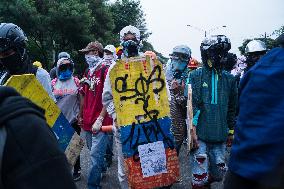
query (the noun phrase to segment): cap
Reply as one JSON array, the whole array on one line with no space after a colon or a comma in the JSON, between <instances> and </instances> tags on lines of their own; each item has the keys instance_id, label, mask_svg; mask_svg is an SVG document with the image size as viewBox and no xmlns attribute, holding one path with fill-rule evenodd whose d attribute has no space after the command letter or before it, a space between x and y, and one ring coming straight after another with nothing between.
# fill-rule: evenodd
<instances>
[{"instance_id":1,"label":"cap","mask_svg":"<svg viewBox=\"0 0 284 189\"><path fill-rule=\"evenodd\" d=\"M85 53L93 50L97 50L102 53L103 52L103 48L102 44L97 41L93 42L91 42L83 49L79 50L79 52L81 52Z\"/></svg>"}]
</instances>

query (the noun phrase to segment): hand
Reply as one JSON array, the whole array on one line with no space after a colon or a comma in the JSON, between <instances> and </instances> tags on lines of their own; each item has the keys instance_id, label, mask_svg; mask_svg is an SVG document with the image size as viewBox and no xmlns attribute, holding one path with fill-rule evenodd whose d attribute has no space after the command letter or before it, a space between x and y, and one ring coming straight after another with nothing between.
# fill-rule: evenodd
<instances>
[{"instance_id":1,"label":"hand","mask_svg":"<svg viewBox=\"0 0 284 189\"><path fill-rule=\"evenodd\" d=\"M196 133L196 128L194 125L191 131L192 145L192 149L198 149L199 148L198 137Z\"/></svg>"},{"instance_id":2,"label":"hand","mask_svg":"<svg viewBox=\"0 0 284 189\"><path fill-rule=\"evenodd\" d=\"M171 89L175 90L179 88L180 86L177 80L175 79L173 79L171 83Z\"/></svg>"},{"instance_id":3,"label":"hand","mask_svg":"<svg viewBox=\"0 0 284 189\"><path fill-rule=\"evenodd\" d=\"M235 135L228 135L227 142L226 143L227 147L231 147L233 142L234 136Z\"/></svg>"},{"instance_id":4,"label":"hand","mask_svg":"<svg viewBox=\"0 0 284 189\"><path fill-rule=\"evenodd\" d=\"M102 125L102 123L104 119L102 116L99 116L95 122L92 126L92 132L97 132L101 129Z\"/></svg>"}]
</instances>

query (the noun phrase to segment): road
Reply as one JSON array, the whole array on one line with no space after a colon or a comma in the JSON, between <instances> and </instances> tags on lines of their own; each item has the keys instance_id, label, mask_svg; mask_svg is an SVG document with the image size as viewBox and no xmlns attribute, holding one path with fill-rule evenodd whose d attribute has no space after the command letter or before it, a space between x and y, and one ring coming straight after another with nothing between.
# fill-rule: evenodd
<instances>
[{"instance_id":1,"label":"road","mask_svg":"<svg viewBox=\"0 0 284 189\"><path fill-rule=\"evenodd\" d=\"M173 185L172 189L189 189L191 188L190 183L190 173L189 158L186 154L185 147L184 145L181 150L180 156L179 159L180 161L181 181ZM102 188L105 189L119 189L119 184L117 176L117 161L116 150L114 147L114 151L115 155L113 159L113 163L110 168L109 168L105 177L103 178L102 183ZM78 188L79 189L87 189L87 185L88 172L91 164L90 159L89 151L84 147L81 154L81 158L82 176L81 180L76 183ZM221 183L213 183L211 186L212 189L222 189L222 187Z\"/></svg>"}]
</instances>

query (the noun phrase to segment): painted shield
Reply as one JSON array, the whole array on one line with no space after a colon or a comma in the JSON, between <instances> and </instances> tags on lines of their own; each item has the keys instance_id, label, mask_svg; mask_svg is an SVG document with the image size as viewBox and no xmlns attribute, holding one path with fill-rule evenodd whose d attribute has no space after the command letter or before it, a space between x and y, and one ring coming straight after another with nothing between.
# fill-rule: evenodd
<instances>
[{"instance_id":1,"label":"painted shield","mask_svg":"<svg viewBox=\"0 0 284 189\"><path fill-rule=\"evenodd\" d=\"M29 99L37 105L45 110L45 115L47 123L51 127L55 134L58 140L61 150L65 151L74 133L74 129L70 125L70 124L55 103L49 96L48 94L33 74L26 74L22 75L14 75L9 78L5 85L15 88L21 95Z\"/></svg>"},{"instance_id":2,"label":"painted shield","mask_svg":"<svg viewBox=\"0 0 284 189\"><path fill-rule=\"evenodd\" d=\"M161 63L156 59L153 60L148 57L139 57L119 60L111 70L110 75L114 104L117 116L117 122L121 136L122 147L128 178L129 186L136 189L140 188L142 189L166 186L176 182L179 176L179 169L178 158L174 146L174 139L170 129L171 124L169 102L167 91L166 82Z\"/></svg>"}]
</instances>

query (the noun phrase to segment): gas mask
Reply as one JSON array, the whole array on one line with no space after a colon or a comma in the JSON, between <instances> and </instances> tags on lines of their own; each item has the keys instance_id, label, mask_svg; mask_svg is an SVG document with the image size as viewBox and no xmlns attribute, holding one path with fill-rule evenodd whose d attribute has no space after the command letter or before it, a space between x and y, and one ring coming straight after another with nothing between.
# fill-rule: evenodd
<instances>
[{"instance_id":1,"label":"gas mask","mask_svg":"<svg viewBox=\"0 0 284 189\"><path fill-rule=\"evenodd\" d=\"M121 43L121 44L123 48L123 50L124 56L129 57L133 57L138 56L139 49L139 45L136 41L130 40L128 40Z\"/></svg>"}]
</instances>

